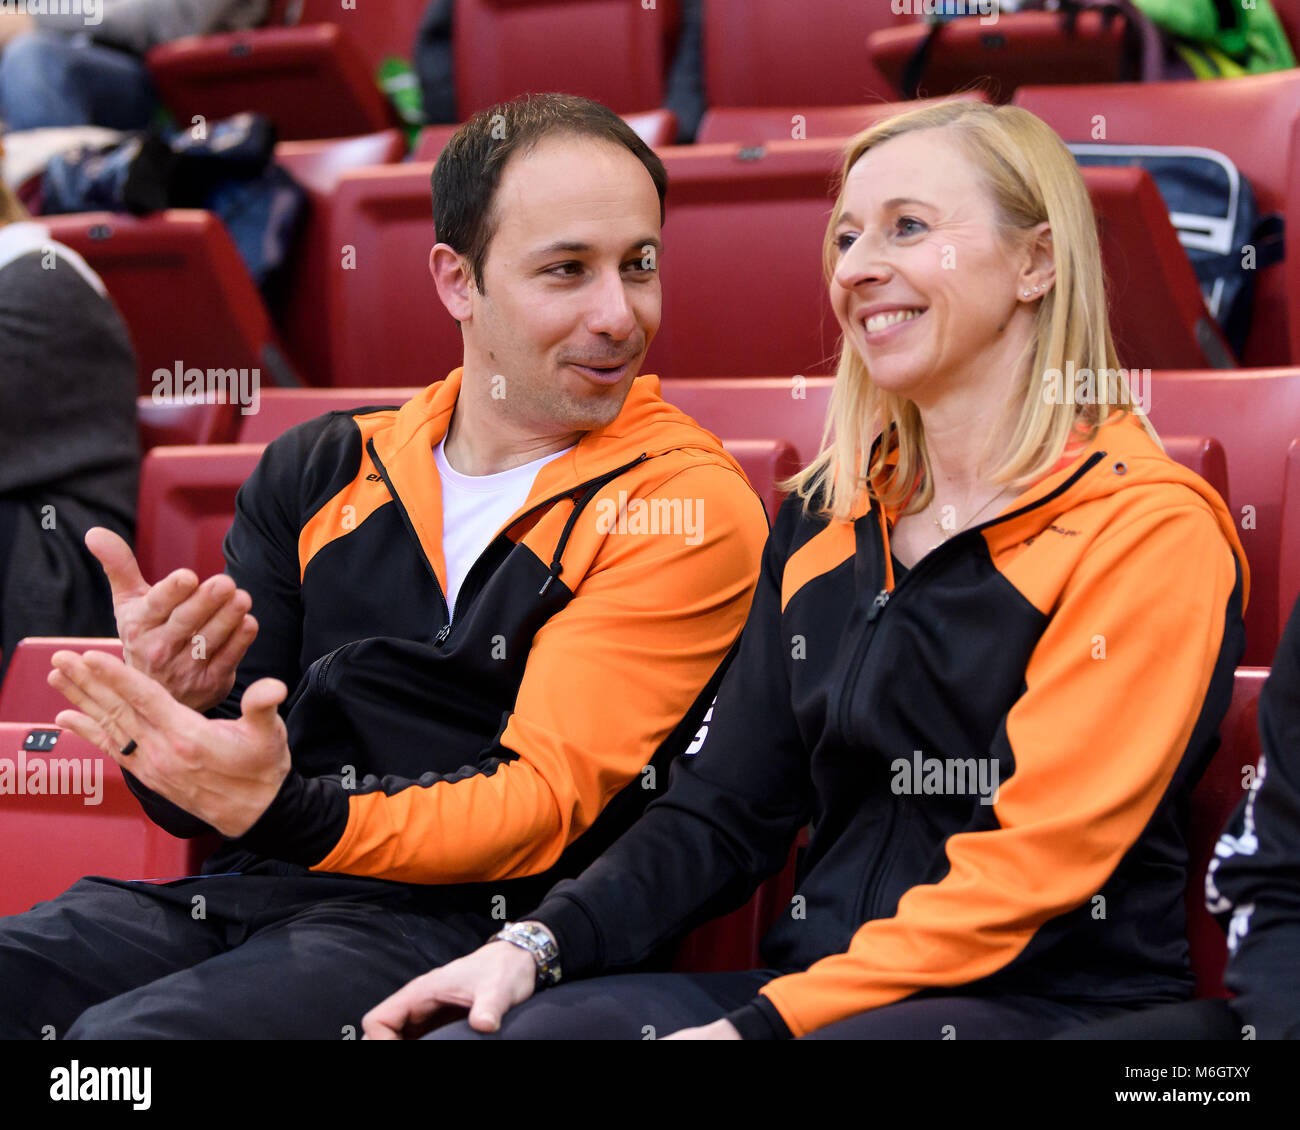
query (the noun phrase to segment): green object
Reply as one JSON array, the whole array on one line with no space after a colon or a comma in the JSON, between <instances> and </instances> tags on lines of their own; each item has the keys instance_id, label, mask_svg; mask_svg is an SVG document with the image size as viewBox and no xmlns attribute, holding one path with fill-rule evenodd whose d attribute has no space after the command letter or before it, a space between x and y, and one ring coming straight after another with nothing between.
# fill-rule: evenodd
<instances>
[{"instance_id":1,"label":"green object","mask_svg":"<svg viewBox=\"0 0 1300 1130\"><path fill-rule=\"evenodd\" d=\"M1221 27L1219 5L1213 0L1134 0L1135 5L1171 38L1174 46L1198 78L1228 77L1286 69L1297 66L1296 58L1282 25L1269 0L1254 0L1252 7L1244 7L1241 0L1230 0L1238 16L1237 27Z\"/></svg>"},{"instance_id":2,"label":"green object","mask_svg":"<svg viewBox=\"0 0 1300 1130\"><path fill-rule=\"evenodd\" d=\"M390 56L384 59L377 72L378 85L388 99L405 127L408 137L408 145L413 147L424 122L424 113L422 91L415 73L408 61L396 56Z\"/></svg>"}]
</instances>

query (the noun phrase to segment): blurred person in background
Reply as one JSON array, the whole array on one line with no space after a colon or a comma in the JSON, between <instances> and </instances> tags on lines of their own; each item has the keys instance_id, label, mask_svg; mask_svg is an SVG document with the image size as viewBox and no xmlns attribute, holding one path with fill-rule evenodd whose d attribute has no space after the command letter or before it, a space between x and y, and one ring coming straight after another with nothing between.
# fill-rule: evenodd
<instances>
[{"instance_id":1,"label":"blurred person in background","mask_svg":"<svg viewBox=\"0 0 1300 1130\"><path fill-rule=\"evenodd\" d=\"M80 3L46 5L48 12L28 12L17 6L0 10L0 123L11 130L90 125L126 130L142 129L148 126L159 104L143 57L150 48L185 37L251 28L265 21L269 0L84 0Z\"/></svg>"},{"instance_id":2,"label":"blurred person in background","mask_svg":"<svg viewBox=\"0 0 1300 1130\"><path fill-rule=\"evenodd\" d=\"M135 409L136 359L126 327L97 275L76 252L52 241L47 228L30 220L10 190L0 182L0 624L1 674L18 640L31 635L116 635L110 588L101 568L82 542L89 528L104 525L129 540L133 538L140 457Z\"/></svg>"}]
</instances>

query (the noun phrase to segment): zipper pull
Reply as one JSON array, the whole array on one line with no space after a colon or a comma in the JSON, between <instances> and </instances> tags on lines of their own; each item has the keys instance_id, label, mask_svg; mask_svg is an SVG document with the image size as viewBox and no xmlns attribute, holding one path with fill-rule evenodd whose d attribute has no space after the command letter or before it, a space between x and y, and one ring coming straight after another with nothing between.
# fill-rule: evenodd
<instances>
[{"instance_id":1,"label":"zipper pull","mask_svg":"<svg viewBox=\"0 0 1300 1130\"><path fill-rule=\"evenodd\" d=\"M448 637L451 631L451 624L449 623L441 628L435 637L433 644L434 647L441 647Z\"/></svg>"},{"instance_id":2,"label":"zipper pull","mask_svg":"<svg viewBox=\"0 0 1300 1130\"><path fill-rule=\"evenodd\" d=\"M872 623L880 616L890 599L891 595L890 590L883 589L874 597L872 607L867 616L867 622Z\"/></svg>"}]
</instances>

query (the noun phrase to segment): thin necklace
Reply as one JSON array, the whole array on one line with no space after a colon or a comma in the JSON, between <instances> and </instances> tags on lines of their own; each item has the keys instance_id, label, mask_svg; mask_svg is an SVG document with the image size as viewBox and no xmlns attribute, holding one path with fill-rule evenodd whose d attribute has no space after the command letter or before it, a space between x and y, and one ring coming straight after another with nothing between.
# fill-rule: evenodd
<instances>
[{"instance_id":1,"label":"thin necklace","mask_svg":"<svg viewBox=\"0 0 1300 1130\"><path fill-rule=\"evenodd\" d=\"M950 539L967 528L976 517L990 506L994 501L1005 493L1005 487L991 497L977 510L969 516L965 523L953 531L948 531L937 518L932 518L932 522L940 531L945 541Z\"/></svg>"}]
</instances>

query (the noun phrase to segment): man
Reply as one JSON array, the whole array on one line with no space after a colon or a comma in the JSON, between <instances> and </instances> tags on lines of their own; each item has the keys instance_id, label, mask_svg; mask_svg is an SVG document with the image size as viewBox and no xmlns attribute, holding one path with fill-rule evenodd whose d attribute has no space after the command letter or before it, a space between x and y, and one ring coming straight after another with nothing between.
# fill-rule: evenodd
<instances>
[{"instance_id":1,"label":"man","mask_svg":"<svg viewBox=\"0 0 1300 1130\"><path fill-rule=\"evenodd\" d=\"M148 589L124 545L101 533L91 540L112 581L127 661L59 653L50 680L78 706L57 719L119 760L151 817L178 835L219 831L228 840L199 878L153 887L91 879L26 914L0 921L0 1032L107 1038L194 1037L335 1038L359 1033L362 1013L418 973L466 953L601 851L667 780L664 764L691 740L752 598L766 525L759 500L717 440L660 398L655 377L634 379L661 316L657 262L665 185L663 165L613 113L587 100L548 94L491 108L460 129L435 169L433 274L442 303L464 329L464 365L401 408L330 414L294 429L270 446L241 494L225 547L229 575L203 584L182 571Z\"/></svg>"}]
</instances>

